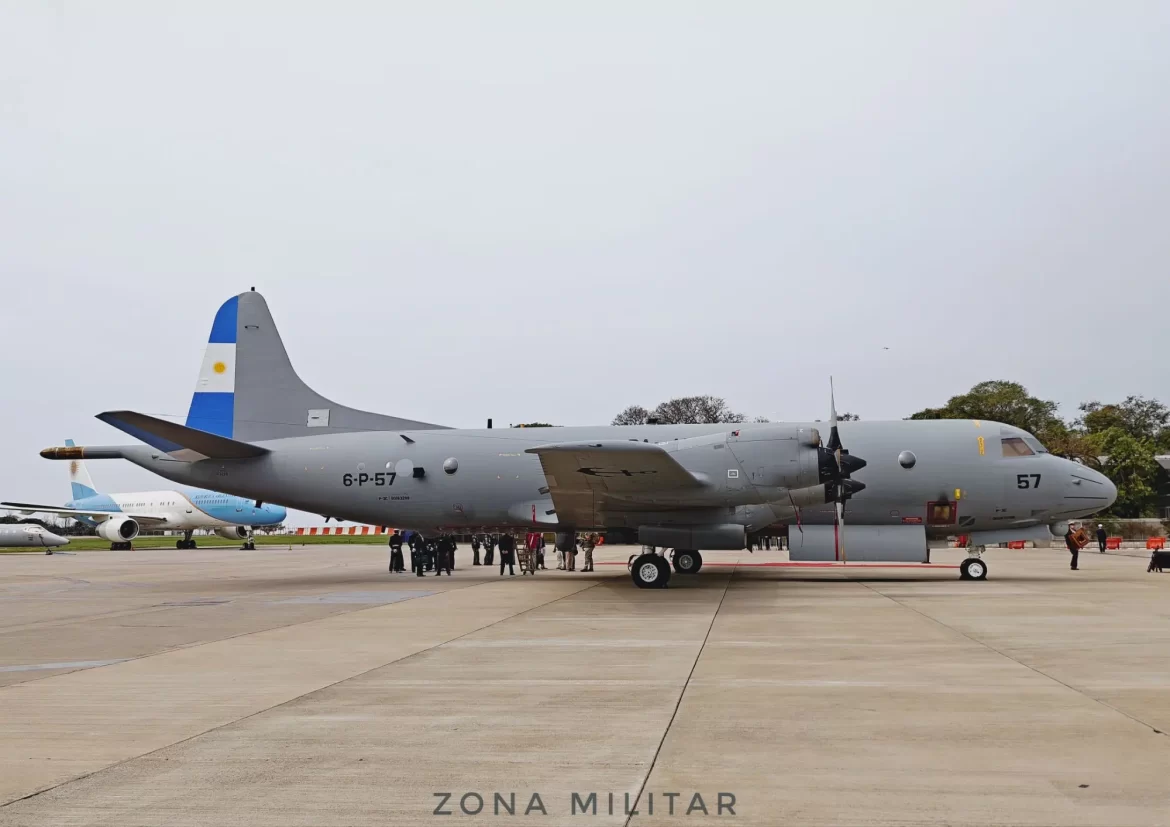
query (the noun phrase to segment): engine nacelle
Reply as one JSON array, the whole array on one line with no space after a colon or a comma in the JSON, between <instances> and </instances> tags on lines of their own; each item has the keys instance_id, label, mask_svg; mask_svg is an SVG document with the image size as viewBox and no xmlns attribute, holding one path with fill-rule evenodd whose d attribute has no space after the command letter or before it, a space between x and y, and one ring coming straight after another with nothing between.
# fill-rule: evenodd
<instances>
[{"instance_id":1,"label":"engine nacelle","mask_svg":"<svg viewBox=\"0 0 1170 827\"><path fill-rule=\"evenodd\" d=\"M214 529L214 533L220 537L229 540L246 540L249 534L247 527L241 526L234 526L232 527L219 527Z\"/></svg>"},{"instance_id":2,"label":"engine nacelle","mask_svg":"<svg viewBox=\"0 0 1170 827\"><path fill-rule=\"evenodd\" d=\"M122 518L111 518L104 521L95 528L98 536L112 543L118 543L131 541L139 535L140 527L136 520L128 517Z\"/></svg>"}]
</instances>

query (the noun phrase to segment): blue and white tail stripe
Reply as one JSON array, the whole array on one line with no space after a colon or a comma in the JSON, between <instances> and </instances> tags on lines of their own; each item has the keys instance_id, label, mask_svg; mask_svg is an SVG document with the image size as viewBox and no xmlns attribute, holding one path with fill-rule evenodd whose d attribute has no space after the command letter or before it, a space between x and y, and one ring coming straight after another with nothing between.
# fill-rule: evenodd
<instances>
[{"instance_id":1,"label":"blue and white tail stripe","mask_svg":"<svg viewBox=\"0 0 1170 827\"><path fill-rule=\"evenodd\" d=\"M98 492L95 488L83 461L74 459L70 461L69 465L72 499L79 500L96 496ZM65 439L65 445L69 447L75 447L75 442L71 439Z\"/></svg>"},{"instance_id":2,"label":"blue and white tail stripe","mask_svg":"<svg viewBox=\"0 0 1170 827\"><path fill-rule=\"evenodd\" d=\"M233 434L235 399L237 333L239 297L232 297L220 307L215 317L186 422L186 426L230 438Z\"/></svg>"}]
</instances>

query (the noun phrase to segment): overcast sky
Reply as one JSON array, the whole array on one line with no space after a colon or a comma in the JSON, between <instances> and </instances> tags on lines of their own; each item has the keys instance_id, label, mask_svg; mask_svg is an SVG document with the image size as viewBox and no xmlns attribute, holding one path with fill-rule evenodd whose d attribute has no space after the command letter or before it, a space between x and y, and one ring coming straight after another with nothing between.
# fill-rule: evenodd
<instances>
[{"instance_id":1,"label":"overcast sky","mask_svg":"<svg viewBox=\"0 0 1170 827\"><path fill-rule=\"evenodd\" d=\"M41 461L36 451L69 437L94 445L128 441L92 415L113 408L184 416L215 310L225 299L254 285L266 295L294 363L306 382L340 403L455 426L540 420L561 424L605 424L622 408L684 394L715 393L746 414L797 420L827 415L829 374L836 376L839 406L867 418L900 418L988 379L1016 379L1072 416L1081 400L1142 394L1170 401L1166 348L1170 242L1170 3L779 3L445 3L5 2L0 7L0 498L61 502L68 496L64 464ZM123 462L91 464L99 489L118 491L170 485Z\"/></svg>"}]
</instances>

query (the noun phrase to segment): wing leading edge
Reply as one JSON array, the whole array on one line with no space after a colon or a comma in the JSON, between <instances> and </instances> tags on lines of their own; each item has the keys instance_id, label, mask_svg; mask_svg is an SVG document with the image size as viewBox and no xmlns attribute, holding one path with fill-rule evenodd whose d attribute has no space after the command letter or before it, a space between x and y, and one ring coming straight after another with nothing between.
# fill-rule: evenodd
<instances>
[{"instance_id":1,"label":"wing leading edge","mask_svg":"<svg viewBox=\"0 0 1170 827\"><path fill-rule=\"evenodd\" d=\"M10 502L0 502L0 507L11 510L29 514L36 513L54 514L73 517L94 517L98 518L121 517L129 517L141 523L166 523L168 519L154 515L149 515L118 511L89 510L68 508L35 504Z\"/></svg>"}]
</instances>

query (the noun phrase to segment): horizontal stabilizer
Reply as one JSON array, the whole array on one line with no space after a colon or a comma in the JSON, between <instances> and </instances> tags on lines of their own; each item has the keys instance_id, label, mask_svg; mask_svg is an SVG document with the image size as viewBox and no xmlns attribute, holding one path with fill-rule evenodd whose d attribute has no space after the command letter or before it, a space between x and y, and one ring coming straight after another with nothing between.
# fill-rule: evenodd
<instances>
[{"instance_id":1,"label":"horizontal stabilizer","mask_svg":"<svg viewBox=\"0 0 1170 827\"><path fill-rule=\"evenodd\" d=\"M260 457L269 453L265 448L181 425L132 411L112 411L97 415L98 419L180 460L195 461L206 459L244 459Z\"/></svg>"}]
</instances>

